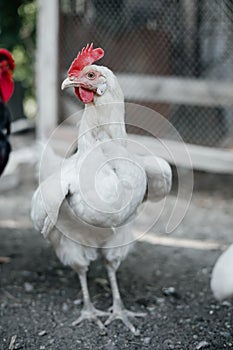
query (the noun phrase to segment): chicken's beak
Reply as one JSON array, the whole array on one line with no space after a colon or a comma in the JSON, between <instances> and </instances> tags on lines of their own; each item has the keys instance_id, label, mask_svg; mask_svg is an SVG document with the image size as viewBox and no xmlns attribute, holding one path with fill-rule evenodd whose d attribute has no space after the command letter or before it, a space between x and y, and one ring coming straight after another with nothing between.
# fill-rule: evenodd
<instances>
[{"instance_id":1,"label":"chicken's beak","mask_svg":"<svg viewBox=\"0 0 233 350\"><path fill-rule=\"evenodd\" d=\"M66 78L62 83L61 88L63 91L65 88L72 87L77 87L78 85L78 83L76 79L72 77L70 77Z\"/></svg>"}]
</instances>

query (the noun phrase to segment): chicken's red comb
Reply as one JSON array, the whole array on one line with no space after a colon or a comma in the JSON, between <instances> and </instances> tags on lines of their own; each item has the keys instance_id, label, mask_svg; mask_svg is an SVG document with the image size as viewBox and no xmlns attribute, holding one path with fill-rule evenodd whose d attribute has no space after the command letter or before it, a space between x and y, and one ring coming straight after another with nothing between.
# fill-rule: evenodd
<instances>
[{"instance_id":1,"label":"chicken's red comb","mask_svg":"<svg viewBox=\"0 0 233 350\"><path fill-rule=\"evenodd\" d=\"M77 56L72 63L68 71L68 75L70 76L79 74L79 73L85 66L90 65L102 58L104 55L104 49L100 48L93 49L93 43L89 44L91 45L87 44L87 46L82 49L81 53L79 52Z\"/></svg>"},{"instance_id":2,"label":"chicken's red comb","mask_svg":"<svg viewBox=\"0 0 233 350\"><path fill-rule=\"evenodd\" d=\"M7 60L9 64L10 69L13 71L15 67L15 65L13 57L9 51L3 48L0 48L0 55L6 57Z\"/></svg>"}]
</instances>

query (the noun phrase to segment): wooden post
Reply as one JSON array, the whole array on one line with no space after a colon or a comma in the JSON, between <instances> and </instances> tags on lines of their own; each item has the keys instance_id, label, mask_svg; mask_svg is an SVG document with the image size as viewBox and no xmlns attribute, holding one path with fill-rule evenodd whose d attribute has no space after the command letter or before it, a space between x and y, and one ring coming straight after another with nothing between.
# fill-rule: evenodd
<instances>
[{"instance_id":1,"label":"wooden post","mask_svg":"<svg viewBox=\"0 0 233 350\"><path fill-rule=\"evenodd\" d=\"M37 124L37 137L40 139L47 138L50 132L57 126L58 118L58 95L57 91L58 87L58 38L59 16L59 1L55 0L39 0L38 3L39 6L37 28L38 32L37 37L36 78L38 107Z\"/></svg>"}]
</instances>

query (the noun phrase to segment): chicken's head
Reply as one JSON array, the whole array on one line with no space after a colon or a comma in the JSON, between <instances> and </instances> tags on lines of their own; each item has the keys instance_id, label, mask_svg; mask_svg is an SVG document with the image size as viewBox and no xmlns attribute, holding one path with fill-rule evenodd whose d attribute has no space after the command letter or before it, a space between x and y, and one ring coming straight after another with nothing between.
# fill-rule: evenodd
<instances>
[{"instance_id":1,"label":"chicken's head","mask_svg":"<svg viewBox=\"0 0 233 350\"><path fill-rule=\"evenodd\" d=\"M14 60L11 54L8 50L1 48L0 49L0 97L4 103L8 102L8 101L12 95L14 90L14 83L12 77L12 73L15 67Z\"/></svg>"},{"instance_id":2,"label":"chicken's head","mask_svg":"<svg viewBox=\"0 0 233 350\"><path fill-rule=\"evenodd\" d=\"M104 51L100 48L93 49L93 44L91 44L82 49L82 51L78 53L77 57L72 63L69 69L68 73L68 77L63 81L62 86L62 90L68 87L74 87L76 95L78 96L80 100L86 104L94 101L95 97L101 96L105 93L108 84L106 80L110 80L114 75L108 68L101 66L93 65L93 63L100 59L104 56Z\"/></svg>"}]
</instances>

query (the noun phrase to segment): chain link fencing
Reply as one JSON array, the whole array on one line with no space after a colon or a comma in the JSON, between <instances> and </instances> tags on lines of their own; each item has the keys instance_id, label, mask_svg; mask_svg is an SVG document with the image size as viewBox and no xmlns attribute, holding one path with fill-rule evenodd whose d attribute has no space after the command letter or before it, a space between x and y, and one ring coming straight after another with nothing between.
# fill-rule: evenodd
<instances>
[{"instance_id":1,"label":"chain link fencing","mask_svg":"<svg viewBox=\"0 0 233 350\"><path fill-rule=\"evenodd\" d=\"M187 143L216 147L231 148L233 143L233 0L146 0L142 1L136 0L60 0L59 72L62 80L71 62L79 50L88 43L93 42L95 47L103 47L106 54L101 63L107 66L125 82L123 88L126 101L138 103L154 109L168 119ZM77 99L67 94L62 94L60 98L60 107L61 119L74 111L71 103L77 107ZM205 87L197 85L200 81Z\"/></svg>"}]
</instances>

